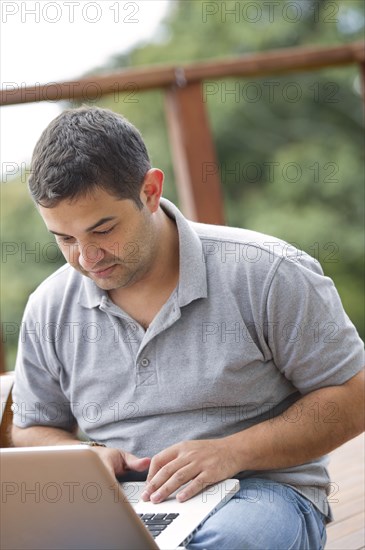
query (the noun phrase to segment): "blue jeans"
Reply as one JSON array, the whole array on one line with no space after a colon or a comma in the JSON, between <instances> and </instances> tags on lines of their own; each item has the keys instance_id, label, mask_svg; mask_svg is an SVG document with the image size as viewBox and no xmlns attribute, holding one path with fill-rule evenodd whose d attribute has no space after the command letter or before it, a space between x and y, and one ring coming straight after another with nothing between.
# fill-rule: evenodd
<instances>
[{"instance_id":1,"label":"blue jeans","mask_svg":"<svg viewBox=\"0 0 365 550\"><path fill-rule=\"evenodd\" d=\"M289 486L261 478L249 478L240 481L240 490L232 499L204 522L188 545L189 550L316 550L323 550L326 540L325 517L311 502Z\"/></svg>"}]
</instances>

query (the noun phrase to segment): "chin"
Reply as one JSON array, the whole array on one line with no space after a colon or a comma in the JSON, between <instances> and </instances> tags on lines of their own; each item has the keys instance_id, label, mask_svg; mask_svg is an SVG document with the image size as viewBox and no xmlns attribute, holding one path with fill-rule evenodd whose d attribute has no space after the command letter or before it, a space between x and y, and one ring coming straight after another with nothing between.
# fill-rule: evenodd
<instances>
[{"instance_id":1,"label":"chin","mask_svg":"<svg viewBox=\"0 0 365 550\"><path fill-rule=\"evenodd\" d=\"M96 285L103 290L108 291L116 290L122 288L128 287L132 283L130 279L120 280L119 281L115 280L99 279L93 277L91 278Z\"/></svg>"},{"instance_id":2,"label":"chin","mask_svg":"<svg viewBox=\"0 0 365 550\"><path fill-rule=\"evenodd\" d=\"M91 278L96 285L103 290L110 291L108 290L113 290L119 288L121 285L118 284L114 281L99 280L94 278Z\"/></svg>"}]
</instances>

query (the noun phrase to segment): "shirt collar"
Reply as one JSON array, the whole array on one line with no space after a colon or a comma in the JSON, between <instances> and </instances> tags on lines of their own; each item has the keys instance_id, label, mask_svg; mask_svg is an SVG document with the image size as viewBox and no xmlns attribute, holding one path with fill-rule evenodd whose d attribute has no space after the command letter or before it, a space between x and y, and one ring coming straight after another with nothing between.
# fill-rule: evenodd
<instances>
[{"instance_id":1,"label":"shirt collar","mask_svg":"<svg viewBox=\"0 0 365 550\"><path fill-rule=\"evenodd\" d=\"M82 306L89 309L100 306L103 299L107 298L107 293L96 285L91 279L83 275L80 275L81 279L81 283L79 292L78 303Z\"/></svg>"},{"instance_id":2,"label":"shirt collar","mask_svg":"<svg viewBox=\"0 0 365 550\"><path fill-rule=\"evenodd\" d=\"M207 283L206 264L204 260L202 244L199 237L192 227L191 224L174 204L166 199L162 198L160 202L161 207L169 217L175 220L177 226L179 238L179 259L180 263L179 272L178 301L180 307L184 306L196 299L207 297Z\"/></svg>"},{"instance_id":3,"label":"shirt collar","mask_svg":"<svg viewBox=\"0 0 365 550\"><path fill-rule=\"evenodd\" d=\"M196 299L207 297L207 282L206 265L204 261L203 254L202 244L198 235L191 226L191 222L188 221L174 204L167 199L161 198L160 202L160 206L168 216L176 222L179 238L179 259L180 263L179 268L178 303L180 307L187 305ZM82 306L89 309L100 306L102 300L107 298L107 292L101 289L89 278L85 276L82 276L79 294L78 303Z\"/></svg>"}]
</instances>

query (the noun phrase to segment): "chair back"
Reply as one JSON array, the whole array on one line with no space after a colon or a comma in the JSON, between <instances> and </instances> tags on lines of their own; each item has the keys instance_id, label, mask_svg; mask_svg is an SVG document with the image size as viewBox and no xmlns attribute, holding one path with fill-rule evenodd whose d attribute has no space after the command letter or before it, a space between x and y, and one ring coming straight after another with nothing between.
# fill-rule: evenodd
<instances>
[{"instance_id":1,"label":"chair back","mask_svg":"<svg viewBox=\"0 0 365 550\"><path fill-rule=\"evenodd\" d=\"M15 372L11 371L0 375L0 445L1 449L2 448L11 446L10 430L12 423L12 417L13 417L11 408L12 404L12 396L11 394L14 382L14 373Z\"/></svg>"}]
</instances>

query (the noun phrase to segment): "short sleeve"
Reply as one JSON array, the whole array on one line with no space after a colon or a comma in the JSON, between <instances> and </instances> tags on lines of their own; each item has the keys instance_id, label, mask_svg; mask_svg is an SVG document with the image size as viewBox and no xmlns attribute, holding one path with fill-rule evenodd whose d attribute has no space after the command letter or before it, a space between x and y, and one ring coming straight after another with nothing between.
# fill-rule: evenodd
<instances>
[{"instance_id":1,"label":"short sleeve","mask_svg":"<svg viewBox=\"0 0 365 550\"><path fill-rule=\"evenodd\" d=\"M49 346L45 355L45 345L42 328L42 324L33 312L32 308L28 301L21 326L15 370L15 380L13 392L13 421L16 426L23 428L34 426L56 427L70 431L75 427L76 422L72 414L69 402L62 391L57 373L58 368L56 356L49 353Z\"/></svg>"},{"instance_id":2,"label":"short sleeve","mask_svg":"<svg viewBox=\"0 0 365 550\"><path fill-rule=\"evenodd\" d=\"M300 258L282 258L271 283L267 299L268 341L276 366L293 385L303 394L325 386L339 385L344 383L364 368L364 346L354 326L344 311L339 295L331 279L324 275L319 263L308 255L303 253Z\"/></svg>"}]
</instances>

